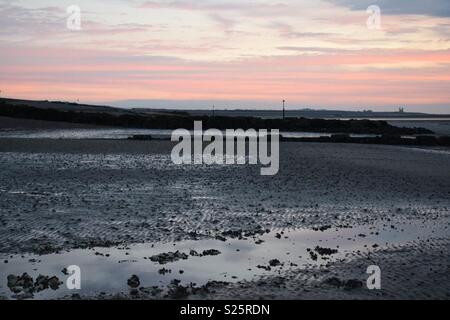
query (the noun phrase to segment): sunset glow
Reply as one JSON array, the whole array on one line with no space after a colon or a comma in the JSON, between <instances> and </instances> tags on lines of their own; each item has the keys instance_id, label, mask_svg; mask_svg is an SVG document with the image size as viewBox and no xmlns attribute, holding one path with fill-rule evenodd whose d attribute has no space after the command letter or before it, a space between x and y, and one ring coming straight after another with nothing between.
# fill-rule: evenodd
<instances>
[{"instance_id":1,"label":"sunset glow","mask_svg":"<svg viewBox=\"0 0 450 320\"><path fill-rule=\"evenodd\" d=\"M148 107L171 107L170 101L192 100L192 108L197 100L227 108L274 107L283 99L288 99L290 107L391 110L403 106L416 111L450 113L450 5L447 0L426 2L418 1L377 1L381 11L381 29L371 29L367 27L369 1L334 0L258 1L141 1L137 0L89 1L34 1L26 0L0 1L0 88L2 96L17 98L79 101L89 103L119 103L123 100L148 100ZM69 15L66 10L71 4L81 8L81 30L69 30L66 25Z\"/></svg>"}]
</instances>

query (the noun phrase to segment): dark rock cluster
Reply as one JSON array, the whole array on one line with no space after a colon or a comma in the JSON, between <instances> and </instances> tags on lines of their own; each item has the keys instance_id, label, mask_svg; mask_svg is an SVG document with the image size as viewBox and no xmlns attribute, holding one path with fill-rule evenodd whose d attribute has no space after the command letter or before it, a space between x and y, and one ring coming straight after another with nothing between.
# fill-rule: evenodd
<instances>
[{"instance_id":1,"label":"dark rock cluster","mask_svg":"<svg viewBox=\"0 0 450 320\"><path fill-rule=\"evenodd\" d=\"M363 286L363 282L359 280L356 279L342 280L336 277L332 277L325 280L325 283L332 286L336 287L341 288L348 291L362 288Z\"/></svg>"},{"instance_id":2,"label":"dark rock cluster","mask_svg":"<svg viewBox=\"0 0 450 320\"><path fill-rule=\"evenodd\" d=\"M22 299L33 298L35 292L39 292L43 291L47 289L58 290L60 285L64 282L59 280L59 278L55 276L50 277L48 276L40 275L36 278L35 282L32 277L26 273L23 273L20 277L12 274L8 275L7 280L7 285L10 290L18 296L15 297Z\"/></svg>"}]
</instances>

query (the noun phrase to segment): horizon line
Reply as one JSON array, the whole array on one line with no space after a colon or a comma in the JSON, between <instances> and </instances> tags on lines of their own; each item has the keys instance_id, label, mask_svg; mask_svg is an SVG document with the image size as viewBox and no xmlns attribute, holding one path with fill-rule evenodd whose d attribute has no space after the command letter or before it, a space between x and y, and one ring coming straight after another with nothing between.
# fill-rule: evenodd
<instances>
[{"instance_id":1,"label":"horizon line","mask_svg":"<svg viewBox=\"0 0 450 320\"><path fill-rule=\"evenodd\" d=\"M282 110L282 100L280 100L280 110L273 106L246 106L217 107L209 100L176 100L154 99L130 99L114 101L107 101L103 102L89 101L83 102L78 100L74 101L67 99L64 100L15 98L3 96L0 96L0 99L31 101L39 102L62 103L68 103L72 104L109 107L129 110L130 109L143 109L160 110L183 111L212 111L214 107L214 111L249 111L272 112L278 112ZM297 107L289 109L289 105L286 105L286 112L297 112L301 111L322 112L333 112L373 113L421 114L430 115L450 115L450 109L448 112L442 111L443 112L411 111L405 110L409 107L407 105L389 106L377 106L367 107L369 106L353 107L356 109L347 109L352 107L314 106ZM176 104L185 103L211 103L207 105L194 107L190 106L181 107L179 106L124 106L123 103L139 103L144 103L172 103ZM248 101L255 103L264 103L264 101ZM217 104L224 103L224 100L216 101ZM377 110L378 108L392 109L394 110ZM404 108L405 112L400 112L400 108ZM410 106L413 108L420 108L420 106ZM229 102L232 103L237 101L230 100ZM445 107L443 106L434 106L437 107Z\"/></svg>"}]
</instances>

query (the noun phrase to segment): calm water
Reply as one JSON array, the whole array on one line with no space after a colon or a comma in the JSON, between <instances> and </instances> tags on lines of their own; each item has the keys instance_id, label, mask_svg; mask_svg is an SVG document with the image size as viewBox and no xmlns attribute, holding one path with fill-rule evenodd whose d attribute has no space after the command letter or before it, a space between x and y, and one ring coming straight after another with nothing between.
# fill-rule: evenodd
<instances>
[{"instance_id":1,"label":"calm water","mask_svg":"<svg viewBox=\"0 0 450 320\"><path fill-rule=\"evenodd\" d=\"M26 138L37 139L41 138L50 139L126 139L134 135L150 135L155 138L171 138L172 130L140 129L59 129L55 130L6 130L0 131L0 138ZM331 133L296 132L281 132L282 136L295 138L312 137L331 136ZM373 137L377 135L371 135L353 134L354 137Z\"/></svg>"},{"instance_id":2,"label":"calm water","mask_svg":"<svg viewBox=\"0 0 450 320\"><path fill-rule=\"evenodd\" d=\"M174 279L179 279L184 286L190 283L202 285L211 280L233 282L252 279L258 276L275 275L281 270L307 268L346 258L349 254L357 251L366 252L373 250L373 245L378 245L381 249L403 245L416 240L447 235L446 225L420 221L395 222L397 228L393 229L381 223L372 226L341 229L332 228L323 232L304 229L293 230L282 233L281 238L276 237L276 231L240 240L232 239L225 242L214 240L185 241L173 243L139 244L126 247L79 249L61 253L40 256L28 255L0 256L3 259L8 259L8 263L1 262L0 276L0 294L10 297L13 295L5 283L8 274L20 275L25 272L35 278L39 275L58 276L60 280L65 281L67 277L62 274L61 269L71 265L77 265L81 268L82 290L69 291L64 283L57 292L49 289L35 294L35 298L57 298L75 293L93 295L103 292L109 293L128 292L127 279L133 274L139 275L142 287L158 286L164 287ZM206 249L215 249L220 251L220 255L199 257L191 256L186 260L181 260L162 265L147 258L153 255L168 252L180 251L189 255L191 249L201 252ZM339 250L337 254L319 257L317 261L311 259L307 249L313 249L317 246ZM268 266L271 259L277 259L285 265L281 267L272 267L270 271L258 268L257 265ZM163 268L170 269L171 273L161 275L158 271Z\"/></svg>"},{"instance_id":3,"label":"calm water","mask_svg":"<svg viewBox=\"0 0 450 320\"><path fill-rule=\"evenodd\" d=\"M173 130L146 129L110 128L103 129L69 129L27 130L18 130L0 129L0 138L31 138L62 139L126 139L134 135L150 135L156 138L167 138L171 136ZM386 120L392 125L399 127L407 127L409 128L420 127L428 129L434 132L438 135L450 135L450 118L448 119L371 119L374 120ZM294 138L314 138L324 136L331 136L333 133L297 132L281 132L282 136ZM352 134L353 137L373 137L377 135Z\"/></svg>"}]
</instances>

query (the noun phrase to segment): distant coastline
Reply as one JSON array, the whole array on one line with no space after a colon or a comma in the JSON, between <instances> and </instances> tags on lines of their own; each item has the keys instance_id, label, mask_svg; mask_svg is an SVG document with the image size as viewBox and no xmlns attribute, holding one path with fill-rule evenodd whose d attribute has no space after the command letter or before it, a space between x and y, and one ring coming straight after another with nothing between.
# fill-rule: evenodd
<instances>
[{"instance_id":1,"label":"distant coastline","mask_svg":"<svg viewBox=\"0 0 450 320\"><path fill-rule=\"evenodd\" d=\"M192 129L194 120L203 120L204 128L231 129L277 129L288 132L299 131L325 133L396 135L416 135L433 134L433 131L423 128L410 127L406 128L394 126L385 121L363 119L357 120L343 120L299 117L273 118L266 118L254 116L222 116L219 111L211 115L203 114L192 114L186 111L122 109L105 106L95 106L64 102L34 101L7 99L0 99L0 116L15 118L75 123L91 125L151 129L176 129L181 128Z\"/></svg>"},{"instance_id":2,"label":"distant coastline","mask_svg":"<svg viewBox=\"0 0 450 320\"><path fill-rule=\"evenodd\" d=\"M380 120L384 121L393 120L445 120L450 121L450 114L433 114L413 112L387 112L351 111L329 110L297 109L299 110L286 110L285 114L286 117L319 119L336 120ZM196 116L209 115L239 117L246 117L273 118L273 119L282 117L282 110L260 110L262 109L250 110L237 109L229 110L210 110L190 109L182 110L160 109L145 109L133 108L132 110L139 112L181 112Z\"/></svg>"}]
</instances>

